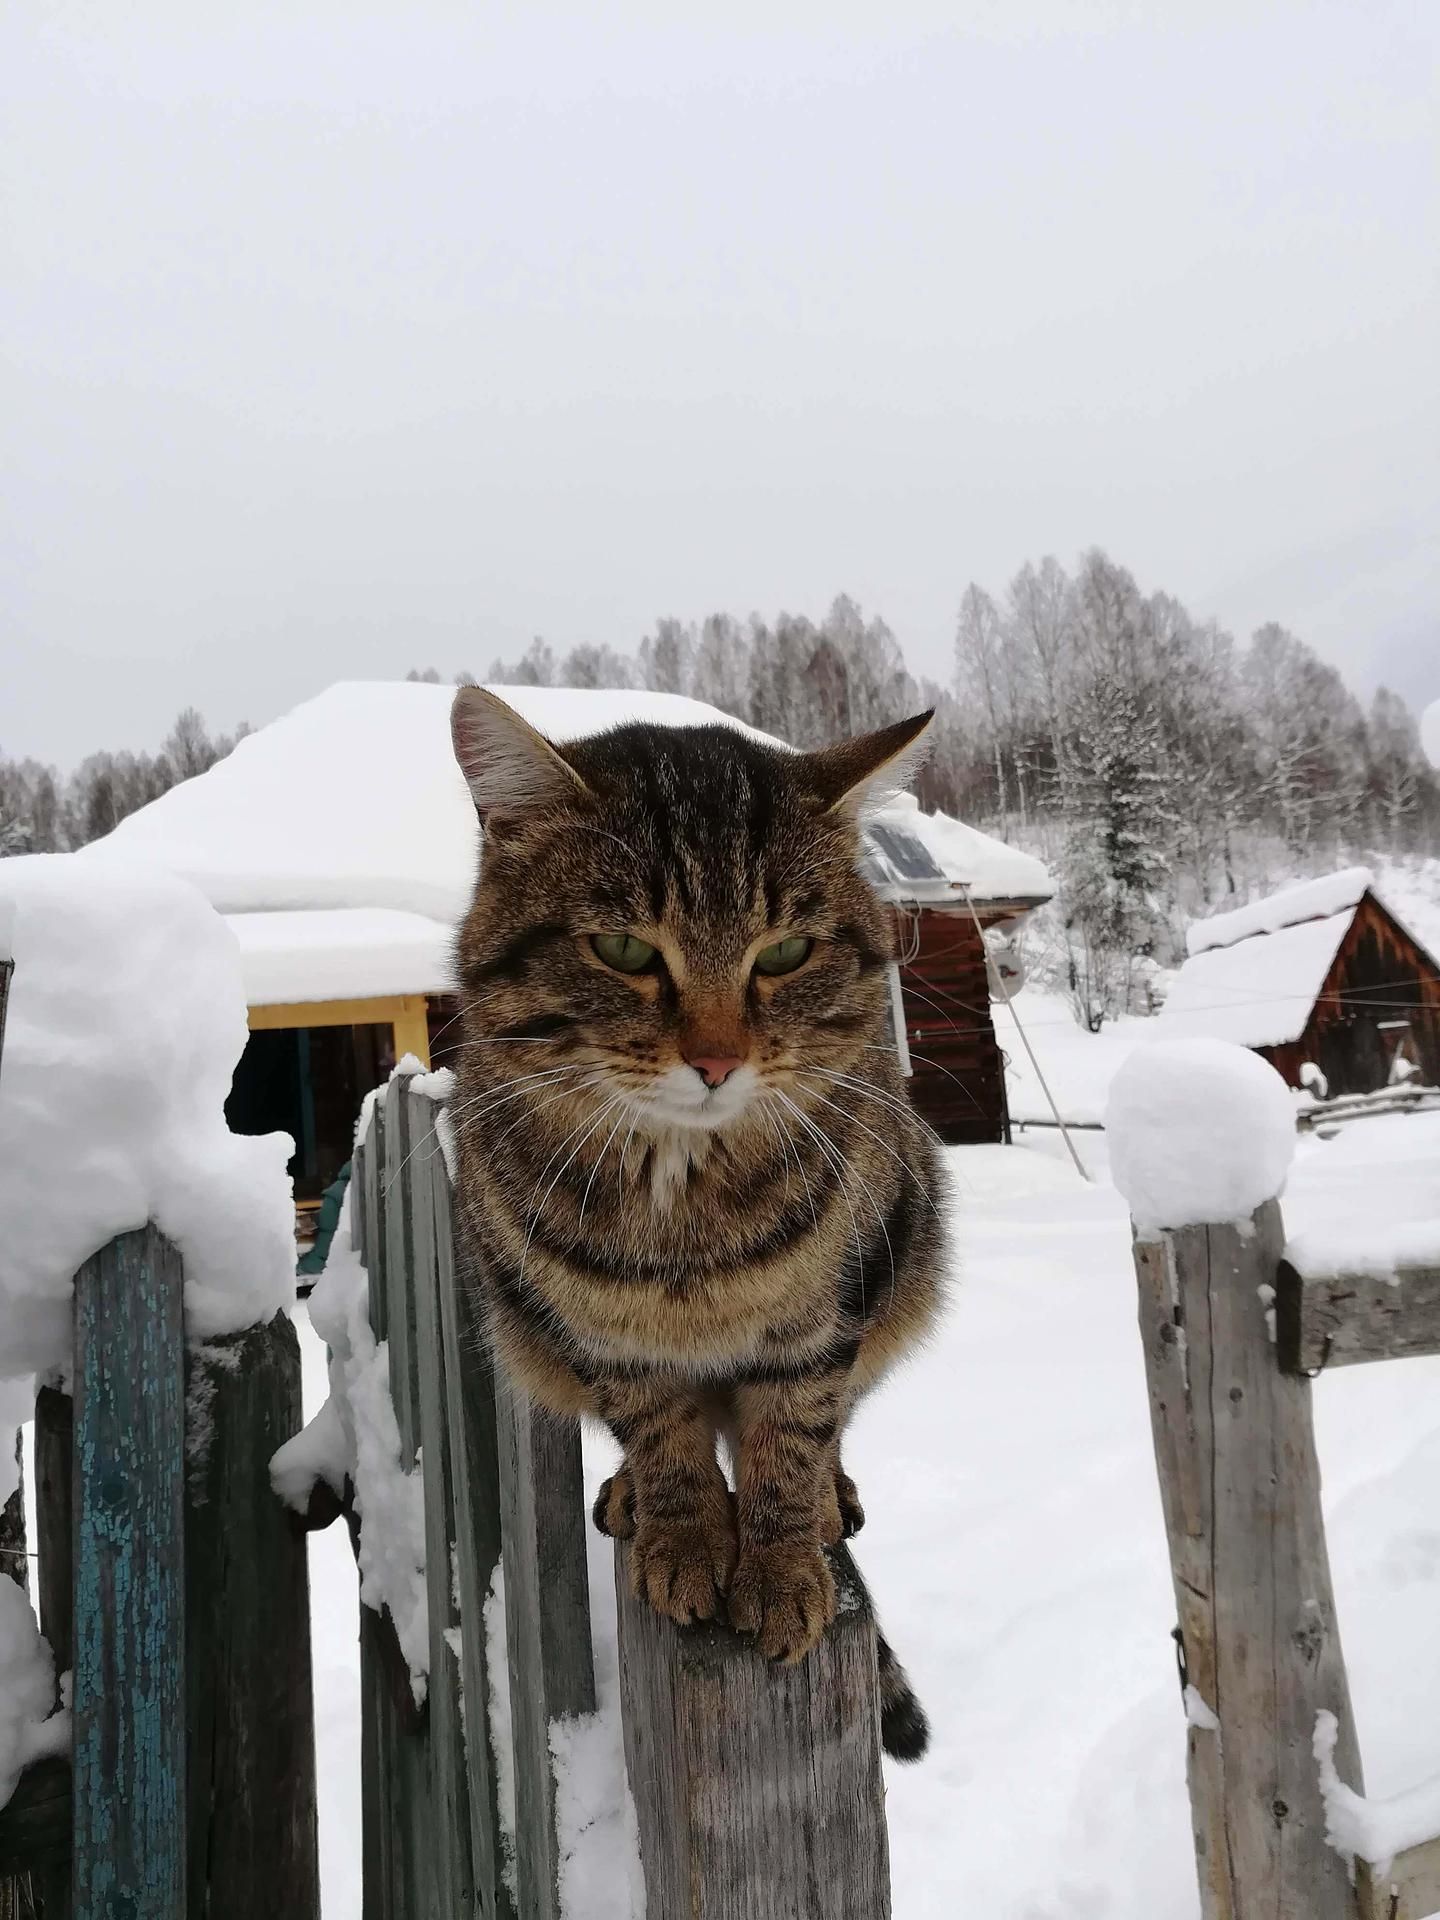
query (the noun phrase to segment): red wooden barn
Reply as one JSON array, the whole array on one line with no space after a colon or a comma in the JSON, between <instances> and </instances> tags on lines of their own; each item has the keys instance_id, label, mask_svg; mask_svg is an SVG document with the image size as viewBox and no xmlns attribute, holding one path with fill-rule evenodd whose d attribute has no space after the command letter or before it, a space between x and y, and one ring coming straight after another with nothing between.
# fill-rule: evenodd
<instances>
[{"instance_id":1,"label":"red wooden barn","mask_svg":"<svg viewBox=\"0 0 1440 1920\"><path fill-rule=\"evenodd\" d=\"M1440 1085L1440 964L1377 896L1369 870L1355 867L1295 885L1242 908L1192 924L1187 939L1189 955L1168 995L1161 1018L1170 1033L1222 1037L1254 1049L1271 1062L1290 1085L1338 1094L1370 1092L1404 1080Z\"/></svg>"},{"instance_id":2,"label":"red wooden barn","mask_svg":"<svg viewBox=\"0 0 1440 1920\"><path fill-rule=\"evenodd\" d=\"M908 795L871 820L867 832L866 872L896 914L903 1021L902 1058L908 1061L911 1097L917 1109L947 1143L998 1142L1009 1138L1004 1066L991 1015L990 965L1006 958L1004 948L987 954L987 943L1014 932L1026 914L1050 898L1053 888L1042 862L945 815L922 813Z\"/></svg>"}]
</instances>

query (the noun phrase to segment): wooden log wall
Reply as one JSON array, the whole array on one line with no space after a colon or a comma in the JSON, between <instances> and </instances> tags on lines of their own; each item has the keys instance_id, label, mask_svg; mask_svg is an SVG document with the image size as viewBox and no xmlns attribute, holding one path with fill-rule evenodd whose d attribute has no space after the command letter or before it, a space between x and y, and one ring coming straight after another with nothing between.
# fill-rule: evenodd
<instances>
[{"instance_id":1,"label":"wooden log wall","mask_svg":"<svg viewBox=\"0 0 1440 1920\"><path fill-rule=\"evenodd\" d=\"M897 915L903 999L912 1066L910 1096L917 1110L946 1143L985 1143L1008 1139L1003 1067L993 1022L983 941L967 908L928 909Z\"/></svg>"}]
</instances>

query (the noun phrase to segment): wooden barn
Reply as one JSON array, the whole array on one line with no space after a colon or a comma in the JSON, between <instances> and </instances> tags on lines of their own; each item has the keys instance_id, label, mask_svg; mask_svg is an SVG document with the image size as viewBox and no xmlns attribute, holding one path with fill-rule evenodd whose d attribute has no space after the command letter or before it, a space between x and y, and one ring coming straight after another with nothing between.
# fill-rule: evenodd
<instances>
[{"instance_id":1,"label":"wooden barn","mask_svg":"<svg viewBox=\"0 0 1440 1920\"><path fill-rule=\"evenodd\" d=\"M1440 1085L1440 964L1378 898L1369 870L1356 867L1299 884L1237 910L1195 923L1187 936L1188 956L1167 997L1161 1018L1170 1032L1221 1037L1252 1048L1271 1062L1291 1086L1334 1095L1365 1093L1400 1083Z\"/></svg>"},{"instance_id":2,"label":"wooden barn","mask_svg":"<svg viewBox=\"0 0 1440 1920\"><path fill-rule=\"evenodd\" d=\"M472 803L449 749L450 688L420 683L340 683L241 741L231 756L137 812L76 858L146 860L191 878L226 917L240 944L251 1032L226 1111L238 1132L288 1131L297 1143L291 1170L301 1211L312 1208L351 1150L351 1131L362 1096L407 1052L440 1066L459 1037L450 950L473 885L477 827ZM1011 920L1050 893L1041 863L944 816L926 815L906 796L880 816L870 840L870 876L896 914L905 968L895 978L895 1044L913 1070L916 1102L947 1140L1002 1139L1006 1131L1002 1063L990 1020L984 948L966 899L986 926ZM725 721L717 710L682 697L629 690L498 689L535 724L562 741L638 718L680 725Z\"/></svg>"},{"instance_id":3,"label":"wooden barn","mask_svg":"<svg viewBox=\"0 0 1440 1920\"><path fill-rule=\"evenodd\" d=\"M946 816L924 814L910 801L871 823L865 870L895 913L904 1027L903 1051L914 1105L947 1144L1008 1141L1009 1127L1003 1056L996 1037L991 1008L992 969L1009 958L1008 945L1024 916L1050 898L1053 888L1042 862Z\"/></svg>"}]
</instances>

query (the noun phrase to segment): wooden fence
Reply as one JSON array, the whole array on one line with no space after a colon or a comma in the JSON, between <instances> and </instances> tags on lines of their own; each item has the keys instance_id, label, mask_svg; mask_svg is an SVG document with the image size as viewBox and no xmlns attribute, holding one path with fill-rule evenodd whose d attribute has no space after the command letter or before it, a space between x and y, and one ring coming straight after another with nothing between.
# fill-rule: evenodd
<instances>
[{"instance_id":1,"label":"wooden fence","mask_svg":"<svg viewBox=\"0 0 1440 1920\"><path fill-rule=\"evenodd\" d=\"M366 1920L560 1919L567 1836L558 1827L553 1729L596 1710L579 1437L573 1426L553 1419L493 1378L477 1319L475 1292L453 1268L450 1188L437 1132L438 1106L397 1076L376 1106L354 1162L351 1225L368 1273L372 1328L384 1340L406 1466L423 1461L430 1664L425 1707L415 1710L389 1619L366 1612L363 1770ZM878 1726L875 1629L845 1556L836 1565L846 1602L822 1645L798 1668L773 1668L723 1627L678 1630L631 1598L622 1549L615 1557L623 1736L651 1920L884 1920L891 1910ZM502 1569L507 1674L488 1673L484 1609ZM490 1706L496 1681L508 1689L511 1752L501 1757ZM503 1832L498 1785L503 1757L514 1784L513 1832ZM567 1920L588 1920L572 1897Z\"/></svg>"},{"instance_id":2,"label":"wooden fence","mask_svg":"<svg viewBox=\"0 0 1440 1920\"><path fill-rule=\"evenodd\" d=\"M1328 1843L1315 1744L1318 1716L1336 1716L1335 1764L1344 1783L1363 1793L1360 1757L1339 1634L1324 1529L1311 1406L1311 1374L1322 1367L1440 1352L1440 1269L1403 1270L1393 1281L1363 1276L1309 1277L1286 1264L1280 1206L1271 1201L1249 1223L1192 1227L1136 1238L1135 1259L1154 1439L1173 1575L1188 1726L1188 1777L1204 1920L1416 1920L1440 1909L1440 1840L1399 1855L1383 1878L1361 1861L1354 1870Z\"/></svg>"},{"instance_id":3,"label":"wooden fence","mask_svg":"<svg viewBox=\"0 0 1440 1920\"><path fill-rule=\"evenodd\" d=\"M71 1391L40 1388L35 1427L40 1620L60 1671L72 1671L72 1756L29 1768L0 1817L0 1876L11 1876L13 1906L56 1920L244 1920L277 1907L298 1920L319 1920L309 1614L304 1531L271 1491L269 1457L301 1424L299 1350L289 1318L187 1351L183 1326L183 1273L179 1255L153 1226L119 1236L83 1266L75 1281L75 1359Z\"/></svg>"}]
</instances>

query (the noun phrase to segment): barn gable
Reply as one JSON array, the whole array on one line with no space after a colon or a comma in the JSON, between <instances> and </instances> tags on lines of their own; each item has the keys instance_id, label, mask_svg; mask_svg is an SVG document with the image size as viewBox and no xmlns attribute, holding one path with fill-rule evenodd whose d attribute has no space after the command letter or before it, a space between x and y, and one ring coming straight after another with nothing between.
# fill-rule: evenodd
<instances>
[{"instance_id":1,"label":"barn gable","mask_svg":"<svg viewBox=\"0 0 1440 1920\"><path fill-rule=\"evenodd\" d=\"M1440 965L1375 895L1368 870L1351 869L1314 880L1191 927L1187 942L1190 954L1168 994L1161 1019L1170 1034L1222 1038L1260 1051L1292 1086L1300 1087L1307 1064L1321 1070L1331 1094L1373 1091L1388 1084L1398 1055L1423 1082L1440 1085Z\"/></svg>"}]
</instances>

